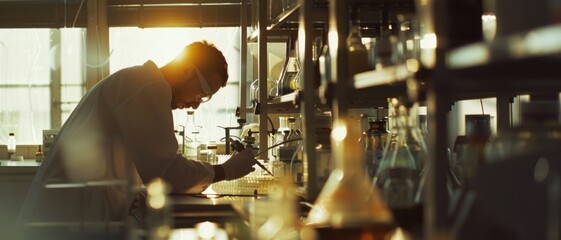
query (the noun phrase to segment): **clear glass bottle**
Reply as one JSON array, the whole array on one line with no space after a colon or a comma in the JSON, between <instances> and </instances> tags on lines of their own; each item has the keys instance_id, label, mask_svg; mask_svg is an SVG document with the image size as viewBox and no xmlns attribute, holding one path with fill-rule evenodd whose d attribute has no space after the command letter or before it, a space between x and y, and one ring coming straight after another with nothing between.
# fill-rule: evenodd
<instances>
[{"instance_id":1,"label":"clear glass bottle","mask_svg":"<svg viewBox=\"0 0 561 240\"><path fill-rule=\"evenodd\" d=\"M210 141L207 145L207 161L211 164L217 164L217 147L216 142L212 141Z\"/></svg>"},{"instance_id":2,"label":"clear glass bottle","mask_svg":"<svg viewBox=\"0 0 561 240\"><path fill-rule=\"evenodd\" d=\"M42 145L38 145L38 149L35 154L36 163L37 162L42 162L43 160L43 156Z\"/></svg>"},{"instance_id":3,"label":"clear glass bottle","mask_svg":"<svg viewBox=\"0 0 561 240\"><path fill-rule=\"evenodd\" d=\"M273 137L273 145L279 144L283 142L284 141L286 137L285 132L289 132L288 123L288 117L281 117L283 116L279 117L279 127L276 131ZM280 160L279 157L279 150L280 146L276 146L278 147L273 147L271 150L271 154L274 159L276 160Z\"/></svg>"},{"instance_id":4,"label":"clear glass bottle","mask_svg":"<svg viewBox=\"0 0 561 240\"><path fill-rule=\"evenodd\" d=\"M199 126L196 125L194 111L187 111L187 121L185 127L185 157L192 159L198 159L199 155L200 155L201 145L199 141Z\"/></svg>"},{"instance_id":5,"label":"clear glass bottle","mask_svg":"<svg viewBox=\"0 0 561 240\"><path fill-rule=\"evenodd\" d=\"M348 54L349 56L348 61L349 59L348 66L349 76L352 76L358 73L364 72L370 70L370 67L368 63L368 52L365 45L362 42L362 36L360 26L356 25L352 27L347 39Z\"/></svg>"},{"instance_id":6,"label":"clear glass bottle","mask_svg":"<svg viewBox=\"0 0 561 240\"><path fill-rule=\"evenodd\" d=\"M370 178L374 178L375 174L380 163L383 157L384 151L384 144L389 136L389 132L386 128L386 119L379 119L369 118L368 122L369 124L369 129L363 132L361 139L361 143L365 146L365 163L368 174Z\"/></svg>"},{"instance_id":7,"label":"clear glass bottle","mask_svg":"<svg viewBox=\"0 0 561 240\"><path fill-rule=\"evenodd\" d=\"M284 139L285 143L279 146L279 160L283 162L285 167L285 177L288 173L295 183L302 183L303 168L302 163L303 155L301 146L303 142L296 139L302 139L302 135L300 131L296 126L296 118L292 117L287 118L288 123L288 127L289 131L285 130L285 135Z\"/></svg>"},{"instance_id":8,"label":"clear glass bottle","mask_svg":"<svg viewBox=\"0 0 561 240\"><path fill-rule=\"evenodd\" d=\"M16 147L17 143L16 141L15 134L13 133L9 133L7 144L8 159L10 159L15 155L16 151Z\"/></svg>"},{"instance_id":9,"label":"clear glass bottle","mask_svg":"<svg viewBox=\"0 0 561 240\"><path fill-rule=\"evenodd\" d=\"M327 182L322 189L307 218L306 223L309 227L315 229L320 239L382 239L393 227L393 216L380 195L379 190L372 187L371 183L363 169L363 148L356 142L361 133L360 127L360 120L347 117L335 120L331 136L333 155L337 165L331 174Z\"/></svg>"}]
</instances>

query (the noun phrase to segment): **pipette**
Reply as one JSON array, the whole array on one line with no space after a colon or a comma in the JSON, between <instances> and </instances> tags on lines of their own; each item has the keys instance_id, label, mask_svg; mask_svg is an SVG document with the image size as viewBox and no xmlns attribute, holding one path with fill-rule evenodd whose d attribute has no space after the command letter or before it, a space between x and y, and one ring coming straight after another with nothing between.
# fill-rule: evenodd
<instances>
[{"instance_id":1,"label":"pipette","mask_svg":"<svg viewBox=\"0 0 561 240\"><path fill-rule=\"evenodd\" d=\"M230 138L230 141L232 145L232 149L233 148L238 152L239 152L245 149L244 145L243 145L240 141L236 140ZM263 164L256 160L257 161L255 161L258 166L272 176L274 176L273 173L268 170Z\"/></svg>"}]
</instances>

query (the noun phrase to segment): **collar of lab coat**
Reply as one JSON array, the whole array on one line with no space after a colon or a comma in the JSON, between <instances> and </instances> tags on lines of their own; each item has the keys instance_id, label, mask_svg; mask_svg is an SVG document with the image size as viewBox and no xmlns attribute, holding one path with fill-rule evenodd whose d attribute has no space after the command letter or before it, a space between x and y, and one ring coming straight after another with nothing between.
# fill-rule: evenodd
<instances>
[{"instance_id":1,"label":"collar of lab coat","mask_svg":"<svg viewBox=\"0 0 561 240\"><path fill-rule=\"evenodd\" d=\"M148 68L153 71L157 73L161 78L161 79L165 80L164 76L159 68L152 60L149 60L143 64L143 67Z\"/></svg>"}]
</instances>

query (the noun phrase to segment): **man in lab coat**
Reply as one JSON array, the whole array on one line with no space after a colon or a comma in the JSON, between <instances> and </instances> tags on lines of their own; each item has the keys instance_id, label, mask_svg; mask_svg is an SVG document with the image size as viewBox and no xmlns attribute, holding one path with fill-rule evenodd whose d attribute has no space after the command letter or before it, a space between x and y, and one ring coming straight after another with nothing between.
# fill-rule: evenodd
<instances>
[{"instance_id":1,"label":"man in lab coat","mask_svg":"<svg viewBox=\"0 0 561 240\"><path fill-rule=\"evenodd\" d=\"M214 182L239 178L253 171L256 160L249 149L236 154L223 164L215 165L185 158L177 153L178 145L174 132L172 109L196 108L203 102L207 101L221 88L225 86L228 77L226 60L221 52L212 44L202 41L187 45L176 58L159 69L151 60L141 65L123 69L98 82L81 100L61 129L53 146L46 156L33 181L20 212L20 223L32 222L89 221L109 221L125 219L129 213L131 194L127 194L127 182L137 186L148 183L155 178L160 178L167 182L175 193L188 192L198 194Z\"/></svg>"}]
</instances>

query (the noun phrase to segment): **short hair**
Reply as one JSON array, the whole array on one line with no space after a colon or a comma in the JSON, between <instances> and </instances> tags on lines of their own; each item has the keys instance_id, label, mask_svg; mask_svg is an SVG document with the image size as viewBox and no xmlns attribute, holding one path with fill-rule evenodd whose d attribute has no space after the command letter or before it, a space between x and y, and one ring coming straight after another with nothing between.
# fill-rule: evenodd
<instances>
[{"instance_id":1,"label":"short hair","mask_svg":"<svg viewBox=\"0 0 561 240\"><path fill-rule=\"evenodd\" d=\"M202 41L194 42L186 46L183 50L182 54L184 58L184 64L188 63L194 65L206 76L211 73L214 72L218 73L221 77L223 79L222 86L225 86L228 79L228 72L227 70L228 66L225 58L221 51L216 48L215 45L204 40Z\"/></svg>"}]
</instances>

